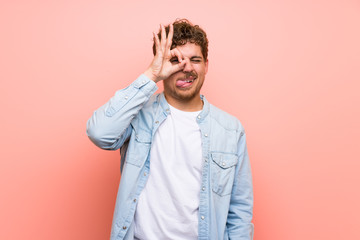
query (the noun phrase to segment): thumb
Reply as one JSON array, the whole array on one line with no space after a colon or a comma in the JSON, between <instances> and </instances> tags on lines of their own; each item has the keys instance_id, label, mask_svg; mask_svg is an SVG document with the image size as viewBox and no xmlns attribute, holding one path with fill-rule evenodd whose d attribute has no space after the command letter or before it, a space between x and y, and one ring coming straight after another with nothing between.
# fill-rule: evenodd
<instances>
[{"instance_id":1,"label":"thumb","mask_svg":"<svg viewBox=\"0 0 360 240\"><path fill-rule=\"evenodd\" d=\"M187 61L183 61L179 63L172 66L171 72L173 72L173 73L184 69L186 62Z\"/></svg>"}]
</instances>

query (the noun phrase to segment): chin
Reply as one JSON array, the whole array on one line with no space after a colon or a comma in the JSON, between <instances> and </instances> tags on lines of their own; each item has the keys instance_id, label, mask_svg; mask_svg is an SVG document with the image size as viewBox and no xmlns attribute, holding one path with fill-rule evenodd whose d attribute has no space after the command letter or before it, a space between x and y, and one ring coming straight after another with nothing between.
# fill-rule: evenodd
<instances>
[{"instance_id":1,"label":"chin","mask_svg":"<svg viewBox=\"0 0 360 240\"><path fill-rule=\"evenodd\" d=\"M175 82L174 85L166 84L164 81L164 93L169 97L173 99L176 99L182 101L186 101L184 102L190 101L200 96L200 91L202 84L199 87L200 82L196 82L199 80L197 78L192 85L190 87L186 88L180 88L175 85Z\"/></svg>"},{"instance_id":2,"label":"chin","mask_svg":"<svg viewBox=\"0 0 360 240\"><path fill-rule=\"evenodd\" d=\"M178 90L173 94L172 95L178 99L180 100L187 101L191 100L195 98L200 95L199 91L195 91L194 89L184 89L182 90Z\"/></svg>"}]
</instances>

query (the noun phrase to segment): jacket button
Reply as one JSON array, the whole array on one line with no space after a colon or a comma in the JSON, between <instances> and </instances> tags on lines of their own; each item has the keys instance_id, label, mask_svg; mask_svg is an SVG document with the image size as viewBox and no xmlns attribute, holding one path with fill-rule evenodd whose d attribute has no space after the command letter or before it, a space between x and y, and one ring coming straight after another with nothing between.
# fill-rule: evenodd
<instances>
[{"instance_id":1,"label":"jacket button","mask_svg":"<svg viewBox=\"0 0 360 240\"><path fill-rule=\"evenodd\" d=\"M201 216L201 219L204 220L206 218L203 216Z\"/></svg>"},{"instance_id":2,"label":"jacket button","mask_svg":"<svg viewBox=\"0 0 360 240\"><path fill-rule=\"evenodd\" d=\"M123 226L123 229L126 230L128 228L125 226Z\"/></svg>"}]
</instances>

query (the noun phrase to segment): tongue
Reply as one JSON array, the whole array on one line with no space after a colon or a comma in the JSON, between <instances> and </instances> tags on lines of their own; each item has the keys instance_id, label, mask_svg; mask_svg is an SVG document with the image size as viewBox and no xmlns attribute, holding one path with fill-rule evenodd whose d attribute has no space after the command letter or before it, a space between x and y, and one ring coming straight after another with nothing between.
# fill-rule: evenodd
<instances>
[{"instance_id":1,"label":"tongue","mask_svg":"<svg viewBox=\"0 0 360 240\"><path fill-rule=\"evenodd\" d=\"M191 85L193 83L191 82L187 82L183 80L179 80L176 82L176 86L179 87L187 87Z\"/></svg>"}]
</instances>

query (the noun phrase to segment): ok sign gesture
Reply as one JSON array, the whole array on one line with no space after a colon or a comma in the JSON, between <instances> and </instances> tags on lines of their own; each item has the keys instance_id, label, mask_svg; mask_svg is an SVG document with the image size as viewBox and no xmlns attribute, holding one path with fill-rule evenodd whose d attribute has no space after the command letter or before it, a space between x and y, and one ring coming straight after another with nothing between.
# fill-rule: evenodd
<instances>
[{"instance_id":1,"label":"ok sign gesture","mask_svg":"<svg viewBox=\"0 0 360 240\"><path fill-rule=\"evenodd\" d=\"M144 73L144 74L155 82L157 82L166 79L174 73L184 69L186 61L183 61L183 57L181 53L178 49L174 48L175 49L170 49L172 44L173 32L173 26L171 23L169 26L169 32L167 38L165 28L163 25L160 25L161 31L161 41L158 36L154 31L153 34L156 49L156 53L152 62L149 67ZM178 61L170 62L174 57L178 59Z\"/></svg>"}]
</instances>

